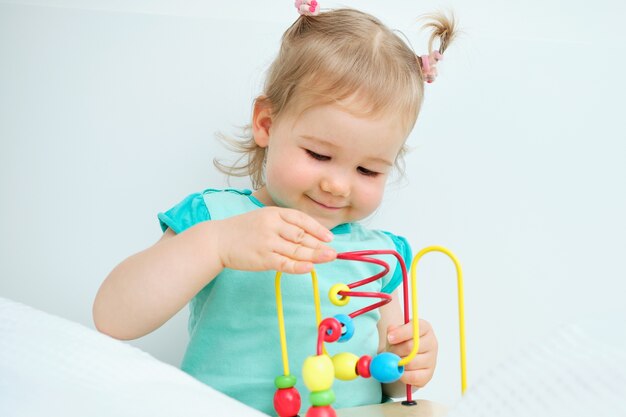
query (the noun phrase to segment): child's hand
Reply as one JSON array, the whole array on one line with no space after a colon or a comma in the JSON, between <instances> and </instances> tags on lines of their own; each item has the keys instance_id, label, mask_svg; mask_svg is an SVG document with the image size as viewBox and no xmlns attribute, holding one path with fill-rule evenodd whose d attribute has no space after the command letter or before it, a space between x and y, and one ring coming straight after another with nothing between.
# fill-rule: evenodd
<instances>
[{"instance_id":1,"label":"child's hand","mask_svg":"<svg viewBox=\"0 0 626 417\"><path fill-rule=\"evenodd\" d=\"M233 269L258 271L259 270L274 270L288 273L299 274L310 272L315 263L329 262L336 258L336 251L323 243L332 241L332 233L309 215L297 210L275 207L266 207L244 214L219 221L218 237L219 241L219 255L223 266Z\"/></svg>"},{"instance_id":2,"label":"child's hand","mask_svg":"<svg viewBox=\"0 0 626 417\"><path fill-rule=\"evenodd\" d=\"M405 370L400 380L405 384L409 384L418 387L424 387L431 379L435 370L438 348L438 343L431 325L427 321L419 319L419 330L420 334L418 354L409 363L405 365ZM396 354L401 357L405 357L410 353L413 346L413 331L412 322L398 326L389 326L387 331L388 351Z\"/></svg>"}]
</instances>

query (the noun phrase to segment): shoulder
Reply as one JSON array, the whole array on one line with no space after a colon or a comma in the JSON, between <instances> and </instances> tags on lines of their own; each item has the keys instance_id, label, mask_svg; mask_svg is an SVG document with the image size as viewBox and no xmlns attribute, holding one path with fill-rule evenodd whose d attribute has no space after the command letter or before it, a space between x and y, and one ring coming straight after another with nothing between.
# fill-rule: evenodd
<instances>
[{"instance_id":1,"label":"shoulder","mask_svg":"<svg viewBox=\"0 0 626 417\"><path fill-rule=\"evenodd\" d=\"M216 220L230 217L248 212L264 206L252 195L252 191L247 189L240 189L229 188L225 189L208 189L202 192L202 199L210 214L210 218Z\"/></svg>"},{"instance_id":2,"label":"shoulder","mask_svg":"<svg viewBox=\"0 0 626 417\"><path fill-rule=\"evenodd\" d=\"M397 251L405 258L410 257L411 249L407 239L402 236L385 230L373 229L368 228L359 223L350 223L352 224L339 226L341 232L348 233L351 240L355 240L369 242L381 242L385 246L389 246ZM371 247L379 247L375 245Z\"/></svg>"},{"instance_id":3,"label":"shoulder","mask_svg":"<svg viewBox=\"0 0 626 417\"><path fill-rule=\"evenodd\" d=\"M252 191L248 189L224 188L226 189L207 188L203 192L196 194L204 199L217 200L222 200L236 201L238 200L256 203L257 202L256 198L252 196ZM262 205L260 202L258 204Z\"/></svg>"},{"instance_id":4,"label":"shoulder","mask_svg":"<svg viewBox=\"0 0 626 417\"><path fill-rule=\"evenodd\" d=\"M222 189L208 188L201 192L193 193L188 195L168 210L158 214L158 218L163 231L170 227L174 232L180 233L190 227L203 221L220 219L243 213L262 206L262 204L252 196L251 190L241 189Z\"/></svg>"}]
</instances>

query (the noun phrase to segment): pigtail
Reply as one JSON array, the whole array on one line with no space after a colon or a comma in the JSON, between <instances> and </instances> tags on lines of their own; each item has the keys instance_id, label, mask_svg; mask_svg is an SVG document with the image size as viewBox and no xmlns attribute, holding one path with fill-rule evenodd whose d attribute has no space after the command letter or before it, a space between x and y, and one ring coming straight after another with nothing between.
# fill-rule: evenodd
<instances>
[{"instance_id":1,"label":"pigtail","mask_svg":"<svg viewBox=\"0 0 626 417\"><path fill-rule=\"evenodd\" d=\"M442 13L435 13L422 16L421 20L426 20L422 27L423 29L431 30L431 34L428 44L428 55L417 56L417 60L419 64L421 75L423 80L428 83L432 83L437 78L437 63L443 59L443 54L450 44L455 38L457 34L456 21L453 14L449 17ZM432 48L437 40L439 41L439 47L435 50Z\"/></svg>"},{"instance_id":2,"label":"pigtail","mask_svg":"<svg viewBox=\"0 0 626 417\"><path fill-rule=\"evenodd\" d=\"M439 40L439 47L437 51L441 54L443 54L450 44L455 38L457 34L457 30L456 19L452 13L449 17L442 13L436 13L434 14L425 15L423 18L427 22L423 25L423 29L430 30L431 34L428 45L428 51L429 53L433 52L433 46L438 38Z\"/></svg>"}]
</instances>

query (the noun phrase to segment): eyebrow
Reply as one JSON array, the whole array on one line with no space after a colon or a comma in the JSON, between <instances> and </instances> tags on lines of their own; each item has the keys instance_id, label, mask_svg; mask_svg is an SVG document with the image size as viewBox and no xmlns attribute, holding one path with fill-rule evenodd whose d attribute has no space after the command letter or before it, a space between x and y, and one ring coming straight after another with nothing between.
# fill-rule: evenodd
<instances>
[{"instance_id":1,"label":"eyebrow","mask_svg":"<svg viewBox=\"0 0 626 417\"><path fill-rule=\"evenodd\" d=\"M308 140L309 140L320 143L320 144L328 146L332 148L337 148L338 146L330 141L315 136L307 135L302 135L302 137Z\"/></svg>"},{"instance_id":2,"label":"eyebrow","mask_svg":"<svg viewBox=\"0 0 626 417\"><path fill-rule=\"evenodd\" d=\"M333 148L338 148L337 145L328 140L309 135L302 135L301 137ZM368 161L381 163L388 166L393 166L393 163L383 158L374 156L372 157L367 157L366 160Z\"/></svg>"}]
</instances>

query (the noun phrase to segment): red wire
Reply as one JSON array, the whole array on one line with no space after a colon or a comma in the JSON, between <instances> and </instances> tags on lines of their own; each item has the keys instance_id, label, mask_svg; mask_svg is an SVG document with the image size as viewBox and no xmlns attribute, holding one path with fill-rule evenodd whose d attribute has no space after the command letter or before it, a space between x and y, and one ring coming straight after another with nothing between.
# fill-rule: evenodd
<instances>
[{"instance_id":1,"label":"red wire","mask_svg":"<svg viewBox=\"0 0 626 417\"><path fill-rule=\"evenodd\" d=\"M337 259L352 260L368 262L383 266L384 270L373 276L348 285L350 289L358 287L374 281L383 277L389 272L389 265L385 262L378 259L365 257L371 255L381 255L385 254L395 256L402 269L403 286L404 321L406 325L410 320L409 314L408 285L408 277L406 265L403 259L398 252L390 250L363 250L361 251L346 252L338 254ZM352 318L365 313L388 303L391 301L391 296L387 294L374 292L364 293L341 291L337 293L342 296L378 297L383 299L379 302L371 305L354 312L348 315ZM412 390L410 385L406 383L406 392L407 402L412 402ZM318 354L321 354L321 343L318 339Z\"/></svg>"},{"instance_id":2,"label":"red wire","mask_svg":"<svg viewBox=\"0 0 626 417\"><path fill-rule=\"evenodd\" d=\"M386 254L395 256L402 269L403 278L404 306L404 316L405 324L409 322L410 318L409 316L408 283L408 276L406 266L404 260L397 251L391 250L364 250L360 251L347 252L343 254L350 254L350 257L356 257L360 260L363 256L372 255L379 255Z\"/></svg>"},{"instance_id":3,"label":"red wire","mask_svg":"<svg viewBox=\"0 0 626 417\"><path fill-rule=\"evenodd\" d=\"M358 316L382 306L391 302L392 298L390 294L381 293L377 292L363 292L343 291L339 291L338 294L342 296L364 297L375 298L381 298L381 301L371 305L367 306L349 314L349 317L354 318Z\"/></svg>"},{"instance_id":4,"label":"red wire","mask_svg":"<svg viewBox=\"0 0 626 417\"><path fill-rule=\"evenodd\" d=\"M354 283L347 285L351 289L356 288L360 286L365 285L378 279L386 275L390 270L389 265L385 262L379 259L373 258L367 258L354 252L347 252L338 254L337 259L349 260L360 261L372 263L382 266L384 270L373 276Z\"/></svg>"},{"instance_id":5,"label":"red wire","mask_svg":"<svg viewBox=\"0 0 626 417\"><path fill-rule=\"evenodd\" d=\"M317 356L322 355L323 351L323 346L324 336L327 330L328 330L325 325L320 325L318 331L317 352Z\"/></svg>"}]
</instances>

